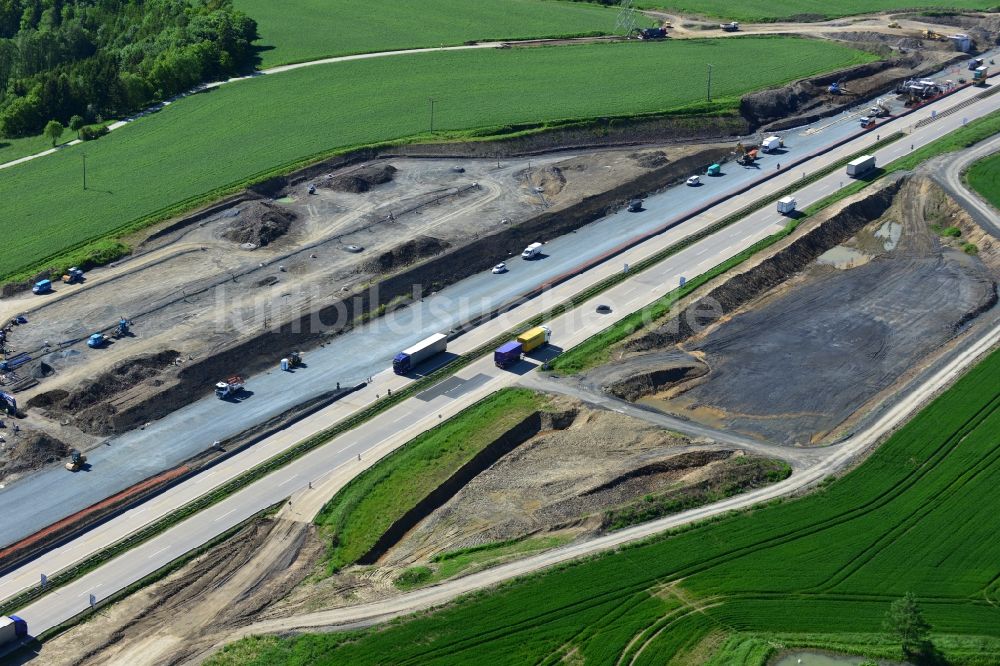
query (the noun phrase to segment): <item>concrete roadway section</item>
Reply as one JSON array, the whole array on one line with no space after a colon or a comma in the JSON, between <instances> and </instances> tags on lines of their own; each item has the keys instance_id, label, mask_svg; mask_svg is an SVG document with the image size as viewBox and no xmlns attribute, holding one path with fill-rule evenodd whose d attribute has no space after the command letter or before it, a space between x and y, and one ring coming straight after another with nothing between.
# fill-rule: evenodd
<instances>
[{"instance_id":1,"label":"concrete roadway section","mask_svg":"<svg viewBox=\"0 0 1000 666\"><path fill-rule=\"evenodd\" d=\"M311 351L307 358L309 368L291 375L274 371L248 377L247 388L255 395L237 404L220 401L210 394L145 427L107 440L104 445L87 452L91 467L85 474L69 475L59 466L34 472L0 490L0 514L10 517L0 525L0 545L10 544L122 490L205 451L215 440L224 440L279 415L305 401L332 390L337 382L352 385L387 368L394 354L433 333L446 331L514 300L545 283L613 250L629 239L640 237L683 219L713 201L721 201L775 173L782 161L787 172L754 188L755 197L792 183L806 172L861 150L880 134L896 131L930 112L925 110L883 124L875 133L864 134L839 149L823 152L828 147L860 131L856 119L868 104L786 133L786 153L762 156L759 169L726 164L722 178L704 178L702 187L676 186L647 199L643 213L617 213L545 244L546 259L531 262L505 256L522 248L498 248L497 261L507 260L511 272L498 276L487 273L471 276L412 306L340 336L331 344ZM682 237L739 209L749 199L740 196L680 225ZM979 94L977 89L965 89L934 104L935 109L950 106ZM820 155L789 173L788 164L811 154ZM17 509L28 504L35 509L29 514ZM671 233L671 243L680 237Z\"/></svg>"},{"instance_id":2,"label":"concrete roadway section","mask_svg":"<svg viewBox=\"0 0 1000 666\"><path fill-rule=\"evenodd\" d=\"M487 357L458 372L455 376L333 440L177 526L18 611L36 634L85 610L91 593L99 600L154 571L276 501L291 495L293 508L305 503L313 514L339 485L326 484L327 476L349 479L416 435L498 389L518 383L530 364L508 372L498 370ZM335 423L391 388L402 389L410 380L385 371L365 389L278 434L134 510L117 517L97 530L45 555L0 579L0 596L6 597L37 583L40 573L52 574L147 523L194 496L198 496L309 435ZM569 348L674 289L681 276L695 276L780 228L784 220L768 207L675 255L551 322L553 345ZM605 276L621 271L623 263L634 263L746 203L733 199L677 228L654 238L566 282L504 316L480 326L454 342L456 353L471 350L531 315L543 311ZM787 492L829 473L815 468L834 469L876 439L881 430L870 429L830 451L830 458L765 493ZM879 163L884 164L961 126L962 118L946 117L877 152ZM796 196L806 206L839 189L842 176L838 172L802 189ZM1000 95L976 103L967 109L968 118L980 117L1000 107ZM777 191L798 176L787 174L758 188L760 196ZM852 144L826 156L832 161L859 150ZM903 407L895 407L877 423L882 424L893 414L898 420L909 412ZM612 305L613 315L600 315L594 311L598 302ZM766 498L759 492L732 501L746 504ZM720 511L732 508L728 502L718 505ZM912 409L919 403L916 399L905 402ZM948 370L958 372L954 363Z\"/></svg>"}]
</instances>

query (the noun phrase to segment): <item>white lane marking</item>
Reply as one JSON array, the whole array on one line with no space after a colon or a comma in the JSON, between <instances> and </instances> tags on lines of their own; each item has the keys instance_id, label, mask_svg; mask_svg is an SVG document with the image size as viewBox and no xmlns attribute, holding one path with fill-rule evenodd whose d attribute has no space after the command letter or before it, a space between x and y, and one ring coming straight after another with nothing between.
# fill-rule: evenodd
<instances>
[{"instance_id":1,"label":"white lane marking","mask_svg":"<svg viewBox=\"0 0 1000 666\"><path fill-rule=\"evenodd\" d=\"M298 476L297 474L292 476L278 484L278 488L289 483L299 477Z\"/></svg>"},{"instance_id":2,"label":"white lane marking","mask_svg":"<svg viewBox=\"0 0 1000 666\"><path fill-rule=\"evenodd\" d=\"M236 508L232 509L226 513L216 518L214 522L216 522L228 516L236 511Z\"/></svg>"},{"instance_id":3,"label":"white lane marking","mask_svg":"<svg viewBox=\"0 0 1000 666\"><path fill-rule=\"evenodd\" d=\"M148 556L147 560L148 559L151 559L156 556L166 551L170 548L170 546L166 546Z\"/></svg>"}]
</instances>

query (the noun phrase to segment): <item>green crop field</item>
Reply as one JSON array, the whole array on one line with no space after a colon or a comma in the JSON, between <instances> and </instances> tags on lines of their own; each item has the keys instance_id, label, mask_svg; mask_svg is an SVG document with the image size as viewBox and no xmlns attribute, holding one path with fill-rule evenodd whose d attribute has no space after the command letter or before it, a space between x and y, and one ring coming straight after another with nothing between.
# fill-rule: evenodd
<instances>
[{"instance_id":1,"label":"green crop field","mask_svg":"<svg viewBox=\"0 0 1000 666\"><path fill-rule=\"evenodd\" d=\"M641 0L635 4L643 8L663 8L691 15L703 15L722 19L749 22L767 22L791 19L820 20L867 13L921 9L935 9L982 10L998 7L997 0L945 0L937 2L930 0L839 0L835 2L826 2L819 0L743 0L737 3L730 0Z\"/></svg>"},{"instance_id":2,"label":"green crop field","mask_svg":"<svg viewBox=\"0 0 1000 666\"><path fill-rule=\"evenodd\" d=\"M494 592L469 596L441 610L364 633L242 640L214 657L210 664L455 664L466 663L555 664L564 661L599 665L688 663L759 664L780 645L811 645L847 650L884 658L900 658L901 652L880 629L890 603L912 590L934 628L934 642L949 664L1000 664L1000 540L997 536L1000 496L995 487L1000 470L1000 384L1000 352L993 353L896 433L862 465L804 497L717 518L637 545L509 583Z\"/></svg>"},{"instance_id":3,"label":"green crop field","mask_svg":"<svg viewBox=\"0 0 1000 666\"><path fill-rule=\"evenodd\" d=\"M449 420L417 437L350 481L323 509L316 521L323 533L332 538L334 543L327 555L328 569L335 569L354 562L368 551L391 525L499 436L533 413L545 407L548 399L527 389L507 389L494 394L463 411L460 416Z\"/></svg>"},{"instance_id":4,"label":"green crop field","mask_svg":"<svg viewBox=\"0 0 1000 666\"><path fill-rule=\"evenodd\" d=\"M974 164L969 170L966 175L969 185L979 193L996 208L1000 211L1000 153L997 153Z\"/></svg>"},{"instance_id":5,"label":"green crop field","mask_svg":"<svg viewBox=\"0 0 1000 666\"><path fill-rule=\"evenodd\" d=\"M689 108L702 102L701 74L707 61L713 62L713 108L734 110L741 93L875 58L869 54L822 41L790 38L751 38L731 40L689 40L656 44L639 43L417 54L316 66L240 82L182 99L162 111L99 139L4 171L0 184L0 200L4 201L5 246L0 280L15 276L94 240L135 227L279 170L348 147L420 136L436 139L475 135L468 130L584 118L649 114ZM435 136L428 135L428 97L435 97ZM86 156L88 190L82 190L83 152Z\"/></svg>"},{"instance_id":6,"label":"green crop field","mask_svg":"<svg viewBox=\"0 0 1000 666\"><path fill-rule=\"evenodd\" d=\"M381 0L377 2L359 2L348 0L236 0L235 6L257 21L263 67L347 54L458 44L471 40L515 39L613 33L617 16L616 11L598 5L544 0L493 0L486 2L463 0Z\"/></svg>"}]
</instances>

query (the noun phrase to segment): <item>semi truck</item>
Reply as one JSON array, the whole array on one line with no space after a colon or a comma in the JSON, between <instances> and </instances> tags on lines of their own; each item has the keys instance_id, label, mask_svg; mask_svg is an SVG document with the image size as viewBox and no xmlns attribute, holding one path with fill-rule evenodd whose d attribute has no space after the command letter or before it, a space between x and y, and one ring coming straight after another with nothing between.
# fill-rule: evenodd
<instances>
[{"instance_id":1,"label":"semi truck","mask_svg":"<svg viewBox=\"0 0 1000 666\"><path fill-rule=\"evenodd\" d=\"M855 159L847 164L846 172L848 176L855 177L860 177L876 167L876 159L874 155L865 155Z\"/></svg>"},{"instance_id":2,"label":"semi truck","mask_svg":"<svg viewBox=\"0 0 1000 666\"><path fill-rule=\"evenodd\" d=\"M494 362L497 367L503 369L507 368L521 360L523 355L549 342L552 330L545 326L537 326L517 336L515 340L505 343L494 351Z\"/></svg>"},{"instance_id":3,"label":"semi truck","mask_svg":"<svg viewBox=\"0 0 1000 666\"><path fill-rule=\"evenodd\" d=\"M437 333L398 353L394 358L392 364L393 371L399 375L407 374L420 363L437 354L444 352L447 348L448 335L442 333Z\"/></svg>"},{"instance_id":4,"label":"semi truck","mask_svg":"<svg viewBox=\"0 0 1000 666\"><path fill-rule=\"evenodd\" d=\"M0 646L4 646L14 642L25 638L28 634L26 621L16 616L13 615L9 616L4 616L0 617Z\"/></svg>"}]
</instances>

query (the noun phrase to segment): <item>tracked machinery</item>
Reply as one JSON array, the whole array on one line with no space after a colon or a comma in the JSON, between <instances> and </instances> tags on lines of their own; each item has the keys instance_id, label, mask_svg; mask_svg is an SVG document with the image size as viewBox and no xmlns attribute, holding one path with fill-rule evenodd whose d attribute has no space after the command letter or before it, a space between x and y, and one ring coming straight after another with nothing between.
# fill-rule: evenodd
<instances>
[{"instance_id":1,"label":"tracked machinery","mask_svg":"<svg viewBox=\"0 0 1000 666\"><path fill-rule=\"evenodd\" d=\"M755 163L758 156L758 150L757 146L749 145L751 146L745 145L741 142L739 142L736 147L736 160L739 165L744 166L753 166Z\"/></svg>"}]
</instances>

